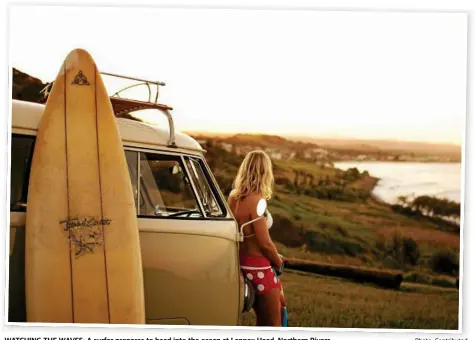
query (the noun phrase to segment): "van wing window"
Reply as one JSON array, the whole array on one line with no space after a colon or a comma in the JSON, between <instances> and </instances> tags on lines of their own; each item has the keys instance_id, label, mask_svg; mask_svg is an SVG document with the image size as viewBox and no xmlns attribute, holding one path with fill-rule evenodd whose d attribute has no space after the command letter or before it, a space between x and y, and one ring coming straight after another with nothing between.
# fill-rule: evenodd
<instances>
[{"instance_id":1,"label":"van wing window","mask_svg":"<svg viewBox=\"0 0 475 340\"><path fill-rule=\"evenodd\" d=\"M183 165L181 158L179 156L140 152L140 180L139 216L148 216L190 218L203 218L202 213Z\"/></svg>"},{"instance_id":2,"label":"van wing window","mask_svg":"<svg viewBox=\"0 0 475 340\"><path fill-rule=\"evenodd\" d=\"M134 151L126 150L125 153L127 163L131 180L135 204L136 209L138 205L138 157L139 155L137 151Z\"/></svg>"},{"instance_id":3,"label":"van wing window","mask_svg":"<svg viewBox=\"0 0 475 340\"><path fill-rule=\"evenodd\" d=\"M11 180L10 203L10 211L21 212L27 211L26 210L29 177L32 157L34 149L35 137L18 135L12 135L11 148Z\"/></svg>"},{"instance_id":4,"label":"van wing window","mask_svg":"<svg viewBox=\"0 0 475 340\"><path fill-rule=\"evenodd\" d=\"M209 176L206 176L206 170L203 164L197 159L189 157L185 158L185 163L192 179L194 183L200 200L203 206L203 208L207 217L221 217L225 216L223 206L219 204L219 198L216 191L213 192Z\"/></svg>"}]
</instances>

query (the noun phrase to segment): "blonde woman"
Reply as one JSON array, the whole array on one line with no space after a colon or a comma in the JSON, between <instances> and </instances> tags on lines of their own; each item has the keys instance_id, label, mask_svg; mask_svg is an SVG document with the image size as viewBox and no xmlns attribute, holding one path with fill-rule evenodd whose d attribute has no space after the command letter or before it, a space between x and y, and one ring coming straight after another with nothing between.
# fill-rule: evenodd
<instances>
[{"instance_id":1,"label":"blonde woman","mask_svg":"<svg viewBox=\"0 0 475 340\"><path fill-rule=\"evenodd\" d=\"M281 326L281 311L285 303L280 282L273 268L280 270L283 264L283 259L278 252L269 235L269 229L272 225L272 216L267 212L267 216L243 227L244 240L240 248L240 263L242 271L252 283L256 292L256 302L254 306L258 326ZM228 202L240 226L245 223L258 217L257 212L257 205L260 199L270 199L272 195L272 189L274 180L271 161L267 154L258 150L249 153L243 161L233 184L233 189L229 195Z\"/></svg>"}]
</instances>

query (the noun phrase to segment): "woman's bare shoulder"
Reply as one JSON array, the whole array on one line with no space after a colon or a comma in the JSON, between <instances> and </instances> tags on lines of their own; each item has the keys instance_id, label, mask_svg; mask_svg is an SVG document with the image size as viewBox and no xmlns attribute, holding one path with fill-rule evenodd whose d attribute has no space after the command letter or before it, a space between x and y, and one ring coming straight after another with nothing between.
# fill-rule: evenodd
<instances>
[{"instance_id":1,"label":"woman's bare shoulder","mask_svg":"<svg viewBox=\"0 0 475 340\"><path fill-rule=\"evenodd\" d=\"M251 205L257 204L259 201L259 200L263 198L263 196L257 193L250 193L246 198L247 203L249 203Z\"/></svg>"},{"instance_id":2,"label":"woman's bare shoulder","mask_svg":"<svg viewBox=\"0 0 475 340\"><path fill-rule=\"evenodd\" d=\"M227 201L230 202L235 199L235 190L233 190L229 193Z\"/></svg>"}]
</instances>

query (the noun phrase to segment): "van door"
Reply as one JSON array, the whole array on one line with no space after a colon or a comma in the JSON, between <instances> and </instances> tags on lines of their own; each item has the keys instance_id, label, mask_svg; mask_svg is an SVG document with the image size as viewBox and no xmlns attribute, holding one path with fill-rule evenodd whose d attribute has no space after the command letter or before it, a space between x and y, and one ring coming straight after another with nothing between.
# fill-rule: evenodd
<instances>
[{"instance_id":1,"label":"van door","mask_svg":"<svg viewBox=\"0 0 475 340\"><path fill-rule=\"evenodd\" d=\"M136 200L139 224L145 287L145 299L147 323L155 323L176 324L178 320L195 325L237 325L240 313L239 298L239 274L237 228L236 222L230 213L204 162L200 157L173 153L127 150L126 153Z\"/></svg>"},{"instance_id":2,"label":"van door","mask_svg":"<svg viewBox=\"0 0 475 340\"><path fill-rule=\"evenodd\" d=\"M16 134L13 133L11 143L11 160L10 183L10 239L9 274L8 287L9 291L8 314L8 322L26 322L25 287L25 238L26 208L29 176L32 157L34 149L35 137Z\"/></svg>"}]
</instances>

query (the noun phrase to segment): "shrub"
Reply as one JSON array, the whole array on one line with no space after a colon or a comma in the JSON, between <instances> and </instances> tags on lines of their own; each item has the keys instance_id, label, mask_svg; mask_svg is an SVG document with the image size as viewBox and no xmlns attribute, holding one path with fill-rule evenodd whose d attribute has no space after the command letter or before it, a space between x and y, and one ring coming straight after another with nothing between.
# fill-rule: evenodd
<instances>
[{"instance_id":1,"label":"shrub","mask_svg":"<svg viewBox=\"0 0 475 340\"><path fill-rule=\"evenodd\" d=\"M334 185L319 185L314 187L314 190L312 190L314 197L321 199L325 199L352 202L364 201L370 196L370 192L362 189L346 188Z\"/></svg>"},{"instance_id":2,"label":"shrub","mask_svg":"<svg viewBox=\"0 0 475 340\"><path fill-rule=\"evenodd\" d=\"M361 175L359 171L356 167L348 169L343 173L343 178L348 181L354 181L360 178Z\"/></svg>"},{"instance_id":3,"label":"shrub","mask_svg":"<svg viewBox=\"0 0 475 340\"><path fill-rule=\"evenodd\" d=\"M349 234L346 228L342 227L344 226L337 225L336 227L336 231L343 236L349 236Z\"/></svg>"},{"instance_id":4,"label":"shrub","mask_svg":"<svg viewBox=\"0 0 475 340\"><path fill-rule=\"evenodd\" d=\"M399 261L392 256L391 255L387 255L383 260L382 262L384 267L394 269L400 269L401 266Z\"/></svg>"},{"instance_id":5,"label":"shrub","mask_svg":"<svg viewBox=\"0 0 475 340\"><path fill-rule=\"evenodd\" d=\"M290 219L285 216L275 213L277 214L273 214L273 219L274 221L273 226L270 230L270 234L273 239L283 244L288 247L298 247L305 243L305 242L301 228L297 225Z\"/></svg>"},{"instance_id":6,"label":"shrub","mask_svg":"<svg viewBox=\"0 0 475 340\"><path fill-rule=\"evenodd\" d=\"M437 273L441 273L450 275L454 275L459 269L458 256L457 254L450 250L443 250L436 253L430 258L429 262L429 266L433 271Z\"/></svg>"},{"instance_id":7,"label":"shrub","mask_svg":"<svg viewBox=\"0 0 475 340\"><path fill-rule=\"evenodd\" d=\"M423 195L411 199L410 197L402 196L398 196L398 203L393 206L393 210L409 215L412 213L418 215L425 215L439 217L460 218L460 203L446 199L441 199L433 196Z\"/></svg>"},{"instance_id":8,"label":"shrub","mask_svg":"<svg viewBox=\"0 0 475 340\"><path fill-rule=\"evenodd\" d=\"M384 235L380 234L378 234L375 245L376 249L384 253L386 252L387 245L386 244L386 239Z\"/></svg>"},{"instance_id":9,"label":"shrub","mask_svg":"<svg viewBox=\"0 0 475 340\"><path fill-rule=\"evenodd\" d=\"M413 266L417 264L420 257L420 251L417 242L413 239L404 235L399 231L393 233L392 238L388 240L387 238L382 235L378 236L374 247L379 251L385 265L392 268L403 268L407 265Z\"/></svg>"},{"instance_id":10,"label":"shrub","mask_svg":"<svg viewBox=\"0 0 475 340\"><path fill-rule=\"evenodd\" d=\"M275 184L277 185L292 186L293 184L291 180L289 178L285 177L276 177L275 180Z\"/></svg>"},{"instance_id":11,"label":"shrub","mask_svg":"<svg viewBox=\"0 0 475 340\"><path fill-rule=\"evenodd\" d=\"M403 237L402 242L402 251L404 258L404 262L413 265L413 266L417 264L418 260L419 260L420 254L419 248L417 243L414 239L407 237Z\"/></svg>"}]
</instances>

